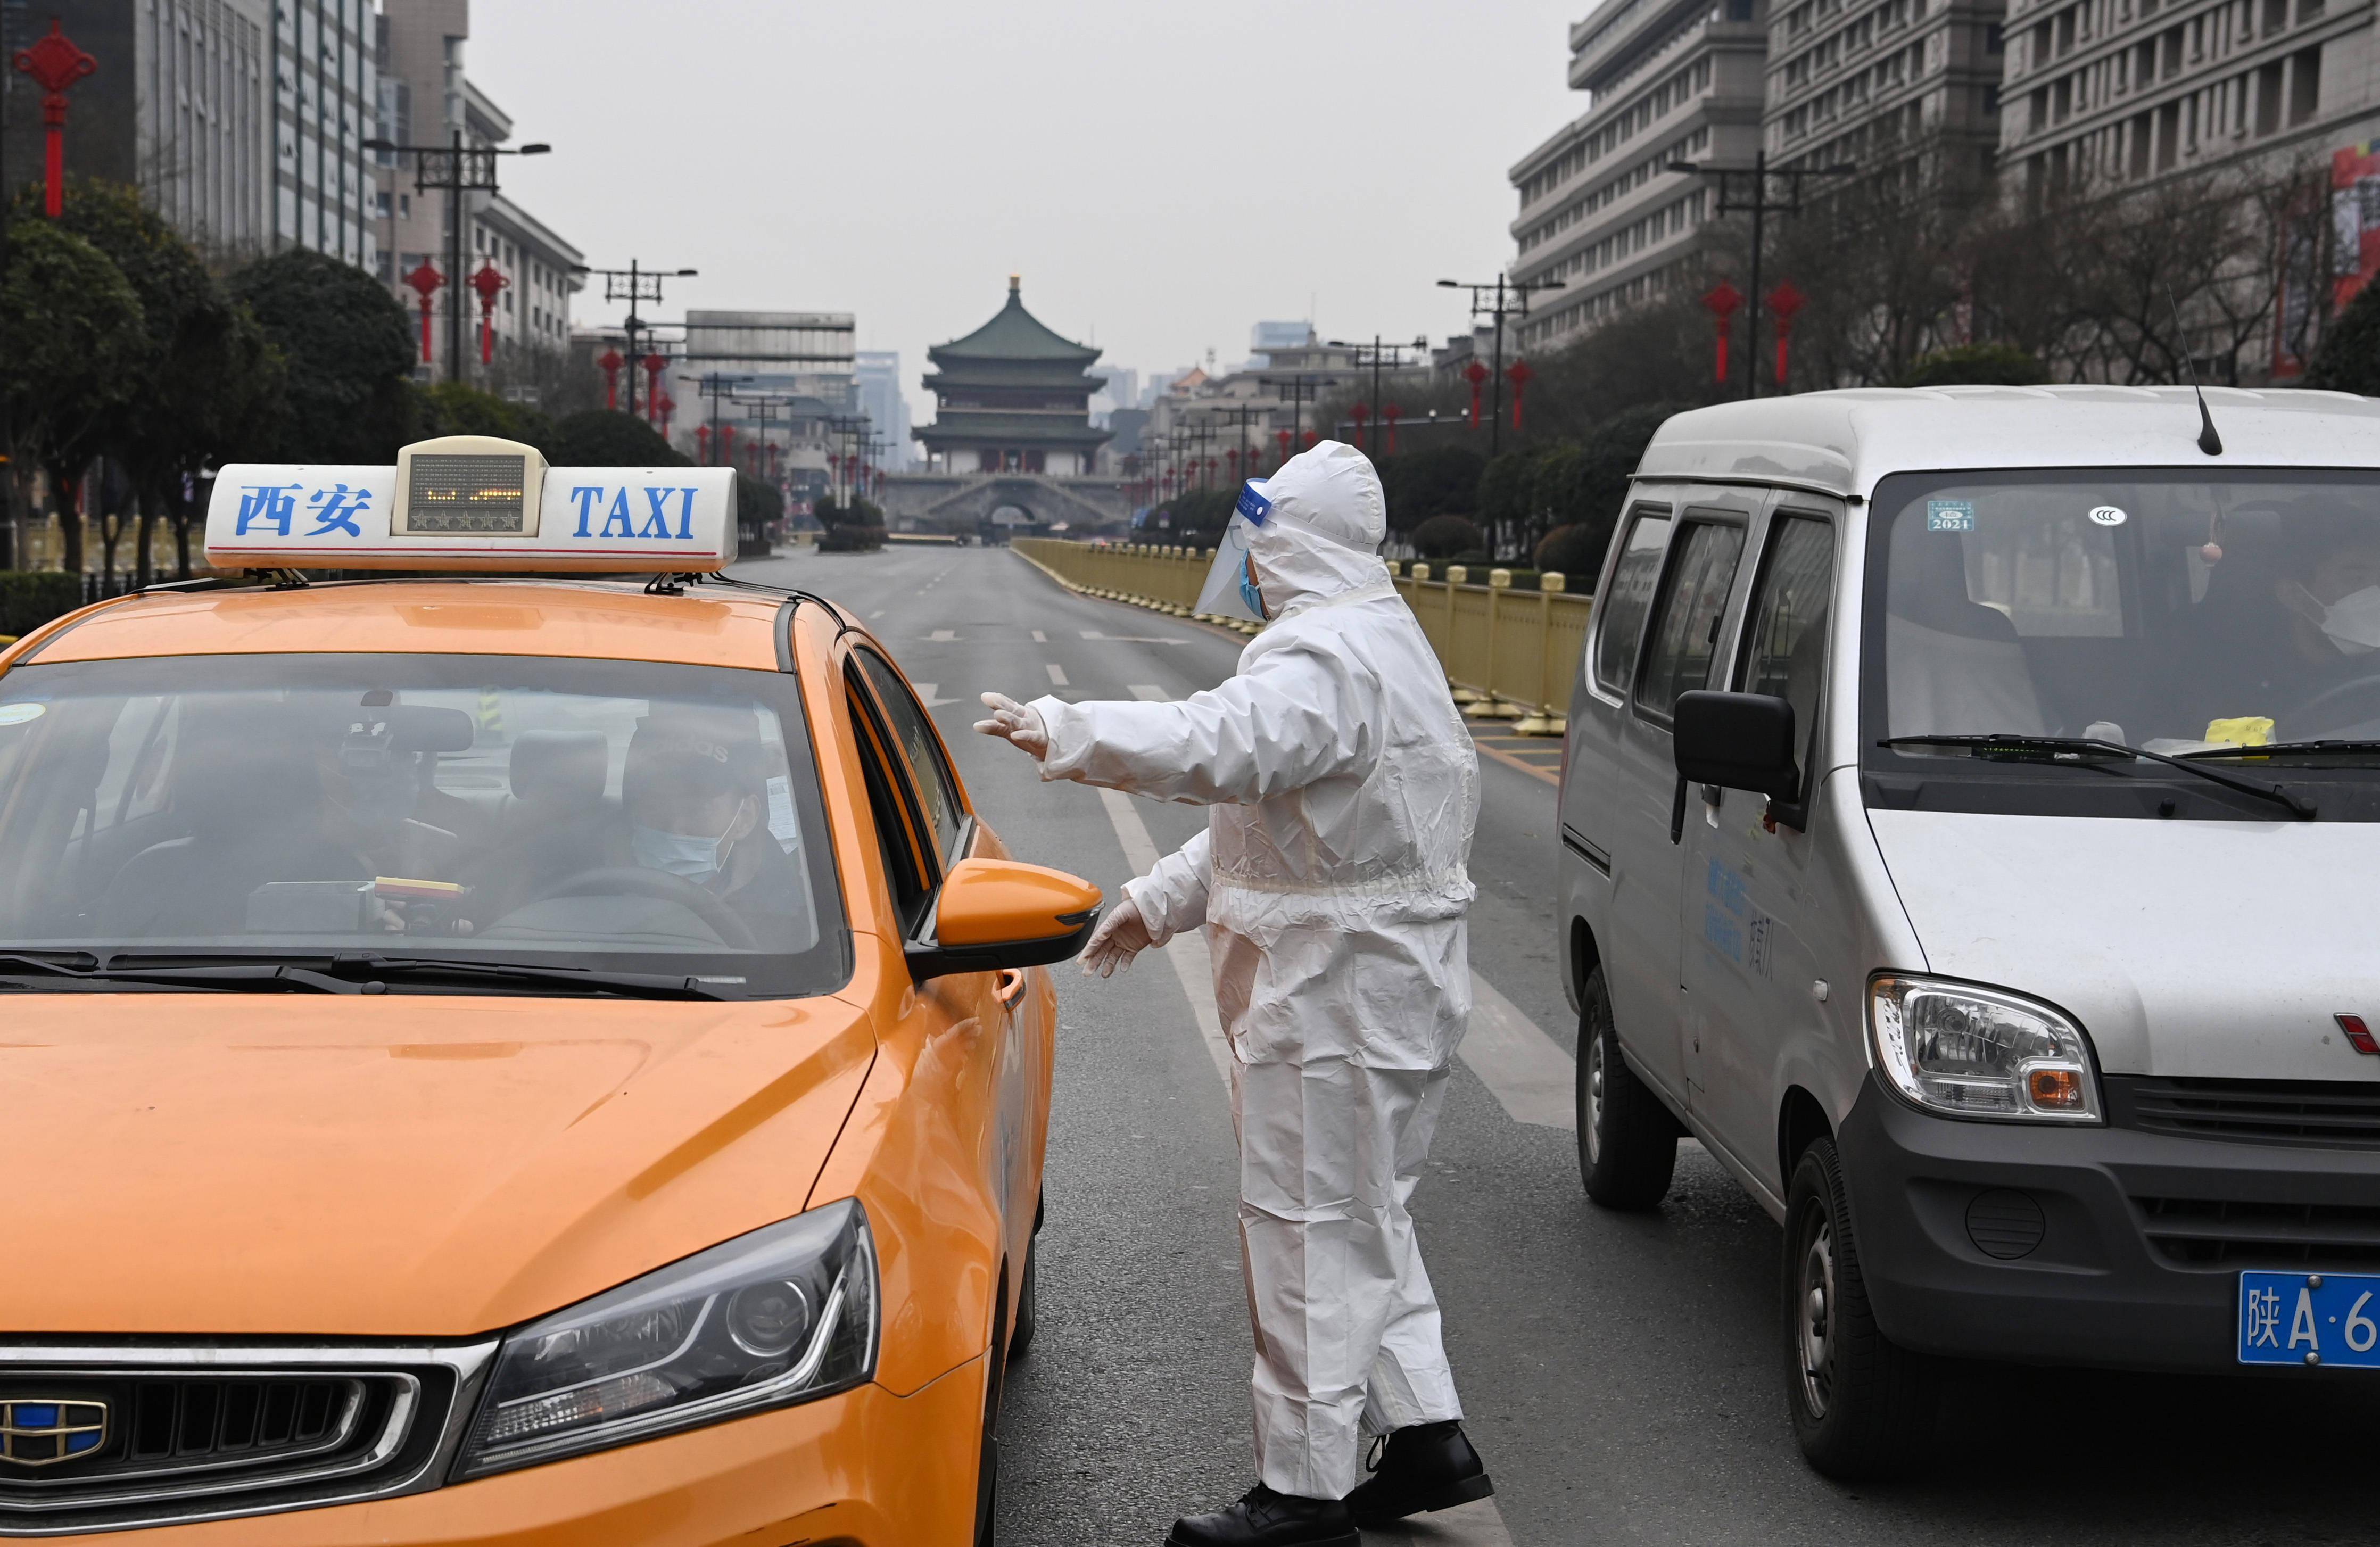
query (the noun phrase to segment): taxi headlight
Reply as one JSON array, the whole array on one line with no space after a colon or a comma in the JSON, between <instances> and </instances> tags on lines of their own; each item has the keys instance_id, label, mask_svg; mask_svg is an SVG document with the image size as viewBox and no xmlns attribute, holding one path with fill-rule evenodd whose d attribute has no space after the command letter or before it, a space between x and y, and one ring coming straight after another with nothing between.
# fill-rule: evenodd
<instances>
[{"instance_id":1,"label":"taxi headlight","mask_svg":"<svg viewBox=\"0 0 2380 1547\"><path fill-rule=\"evenodd\" d=\"M506 1336L454 1475L460 1481L820 1397L861 1384L872 1374L878 1325L876 1259L865 1213L856 1200L844 1200L738 1237L516 1330Z\"/></svg>"},{"instance_id":2,"label":"taxi headlight","mask_svg":"<svg viewBox=\"0 0 2380 1547\"><path fill-rule=\"evenodd\" d=\"M2099 1093L2089 1044L2081 1028L2054 1008L1998 989L1912 977L1883 976L1871 982L1869 1025L1876 1062L1900 1094L1929 1110L1973 1118L2072 1122L2101 1121Z\"/></svg>"}]
</instances>

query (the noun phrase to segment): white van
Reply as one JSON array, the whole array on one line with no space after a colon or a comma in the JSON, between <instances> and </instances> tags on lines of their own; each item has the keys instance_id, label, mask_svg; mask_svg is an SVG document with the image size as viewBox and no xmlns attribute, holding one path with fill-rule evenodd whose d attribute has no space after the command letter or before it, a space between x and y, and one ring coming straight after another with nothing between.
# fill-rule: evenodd
<instances>
[{"instance_id":1,"label":"white van","mask_svg":"<svg viewBox=\"0 0 2380 1547\"><path fill-rule=\"evenodd\" d=\"M1587 1192L1607 1207L1649 1209L1668 1191L1680 1135L1694 1135L1784 1227L1781 1316L1793 1420L1807 1458L1835 1476L1875 1474L1909 1460L1926 1439L1938 1356L2216 1372L2263 1365L2296 1380L2380 1362L2380 401L2318 393L2112 388L1853 390L1716 406L1670 419L1645 453L1609 550L1571 718L1560 800L1567 980L1580 1015L1579 1141Z\"/></svg>"}]
</instances>

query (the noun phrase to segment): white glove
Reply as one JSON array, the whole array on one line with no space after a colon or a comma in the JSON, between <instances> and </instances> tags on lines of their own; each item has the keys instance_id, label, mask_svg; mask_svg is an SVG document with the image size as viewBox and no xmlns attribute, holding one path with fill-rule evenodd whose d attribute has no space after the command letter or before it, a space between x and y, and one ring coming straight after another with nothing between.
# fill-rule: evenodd
<instances>
[{"instance_id":1,"label":"white glove","mask_svg":"<svg viewBox=\"0 0 2380 1547\"><path fill-rule=\"evenodd\" d=\"M1013 745L1039 760L1046 756L1049 747L1049 735L1038 710L1000 694L987 691L980 695L980 700L991 712L991 718L974 723L977 732L1006 740Z\"/></svg>"},{"instance_id":2,"label":"white glove","mask_svg":"<svg viewBox=\"0 0 2380 1547\"><path fill-rule=\"evenodd\" d=\"M1127 967L1135 956L1152 944L1149 929L1135 904L1127 896L1103 917L1081 956L1085 976L1110 977L1119 969Z\"/></svg>"}]
</instances>

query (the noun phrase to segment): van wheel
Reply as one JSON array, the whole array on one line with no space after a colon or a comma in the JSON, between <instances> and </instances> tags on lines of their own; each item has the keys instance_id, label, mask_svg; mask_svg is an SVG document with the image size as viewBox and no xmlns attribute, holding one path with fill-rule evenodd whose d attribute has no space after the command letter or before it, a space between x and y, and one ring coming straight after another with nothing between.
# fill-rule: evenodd
<instances>
[{"instance_id":1,"label":"van wheel","mask_svg":"<svg viewBox=\"0 0 2380 1547\"><path fill-rule=\"evenodd\" d=\"M1790 1405L1795 1434L1807 1462L1824 1475L1848 1481L1881 1478L1905 1470L1928 1441L1936 1410L1937 1373L1932 1360L1893 1344L1878 1326L1866 1293L1839 1155L1831 1139L1819 1138L1805 1150L1794 1172L1788 1200L1782 1278L1783 1323Z\"/></svg>"},{"instance_id":2,"label":"van wheel","mask_svg":"<svg viewBox=\"0 0 2380 1547\"><path fill-rule=\"evenodd\" d=\"M1585 1191L1596 1203L1616 1210L1641 1211L1656 1207L1670 1190L1680 1128L1656 1094L1629 1070L1618 1044L1604 973L1600 966L1590 971L1584 988L1576 1077L1576 1118L1581 1171Z\"/></svg>"}]
</instances>

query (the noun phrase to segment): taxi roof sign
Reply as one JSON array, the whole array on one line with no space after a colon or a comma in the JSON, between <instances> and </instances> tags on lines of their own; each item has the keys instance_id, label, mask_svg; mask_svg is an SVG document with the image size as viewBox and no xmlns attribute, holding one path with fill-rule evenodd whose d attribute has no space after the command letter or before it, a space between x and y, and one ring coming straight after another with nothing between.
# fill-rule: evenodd
<instances>
[{"instance_id":1,"label":"taxi roof sign","mask_svg":"<svg viewBox=\"0 0 2380 1547\"><path fill-rule=\"evenodd\" d=\"M218 471L208 513L204 550L208 563L223 569L328 569L501 573L554 571L686 574L719 572L735 558L735 472L728 468L550 468L533 446L486 437L447 437L407 446L395 466L233 464Z\"/></svg>"}]
</instances>

